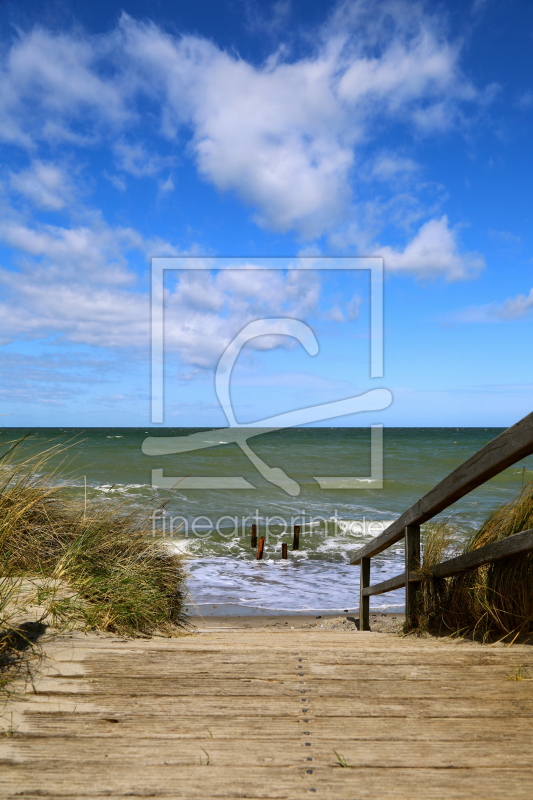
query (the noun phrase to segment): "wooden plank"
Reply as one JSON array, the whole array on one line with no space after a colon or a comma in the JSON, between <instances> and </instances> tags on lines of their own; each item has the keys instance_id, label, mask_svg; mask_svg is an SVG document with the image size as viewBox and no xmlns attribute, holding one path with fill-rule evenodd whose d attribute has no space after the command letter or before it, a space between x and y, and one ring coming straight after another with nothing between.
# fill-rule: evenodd
<instances>
[{"instance_id":1,"label":"wooden plank","mask_svg":"<svg viewBox=\"0 0 533 800\"><path fill-rule=\"evenodd\" d=\"M447 577L517 554L533 550L533 528L529 530L510 536L500 541L489 544L454 558L450 559L432 567L431 572L434 577Z\"/></svg>"},{"instance_id":2,"label":"wooden plank","mask_svg":"<svg viewBox=\"0 0 533 800\"><path fill-rule=\"evenodd\" d=\"M2 773L0 798L120 800L132 796L202 800L235 800L239 797L297 800L310 795L335 800L362 798L429 800L529 800L533 793L532 727L533 713L533 683L506 679L520 666L533 672L533 655L527 646L488 648L479 644L341 631L254 629L243 628L221 633L201 632L190 638L142 640L123 646L104 636L74 634L50 640L33 688L29 684L13 720L14 734L0 738ZM45 696L59 665L67 666L67 657L78 670L76 682L85 684L85 695L74 690L69 698ZM349 767L341 770L338 753Z\"/></svg>"},{"instance_id":3,"label":"wooden plank","mask_svg":"<svg viewBox=\"0 0 533 800\"><path fill-rule=\"evenodd\" d=\"M360 574L360 598L359 621L359 631L370 631L370 616L369 597L365 592L370 582L370 559L368 558L361 559Z\"/></svg>"},{"instance_id":4,"label":"wooden plank","mask_svg":"<svg viewBox=\"0 0 533 800\"><path fill-rule=\"evenodd\" d=\"M351 563L358 565L363 557L372 557L401 539L406 526L423 523L451 505L465 495L516 462L533 453L533 412L498 436L460 465L416 503L412 506L381 534L357 551Z\"/></svg>"}]
</instances>

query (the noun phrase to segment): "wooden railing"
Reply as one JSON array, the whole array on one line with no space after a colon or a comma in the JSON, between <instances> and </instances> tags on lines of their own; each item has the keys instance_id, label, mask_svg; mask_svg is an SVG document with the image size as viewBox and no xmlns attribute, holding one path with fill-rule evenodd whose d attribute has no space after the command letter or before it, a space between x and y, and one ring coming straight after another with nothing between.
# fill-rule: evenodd
<instances>
[{"instance_id":1,"label":"wooden railing","mask_svg":"<svg viewBox=\"0 0 533 800\"><path fill-rule=\"evenodd\" d=\"M405 608L407 628L413 628L418 626L417 599L421 579L420 526L473 490L518 461L533 453L533 412L513 426L502 433L464 462L406 511L381 534L359 549L352 560L352 564L360 564L360 630L369 630L369 599L371 595L384 593L406 586ZM528 530L434 566L430 570L435 577L446 577L513 554L533 550L533 530ZM397 542L405 537L405 573L378 584L370 585L371 558Z\"/></svg>"}]
</instances>

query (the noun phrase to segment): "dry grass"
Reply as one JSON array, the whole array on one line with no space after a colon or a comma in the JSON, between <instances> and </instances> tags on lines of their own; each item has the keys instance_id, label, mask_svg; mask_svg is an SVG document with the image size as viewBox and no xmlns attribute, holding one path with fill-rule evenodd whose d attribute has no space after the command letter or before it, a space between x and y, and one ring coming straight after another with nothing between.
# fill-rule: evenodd
<instances>
[{"instance_id":1,"label":"dry grass","mask_svg":"<svg viewBox=\"0 0 533 800\"><path fill-rule=\"evenodd\" d=\"M0 628L5 631L3 648L5 657L15 630L28 605L41 608L41 618L48 624L105 630L127 635L150 634L156 631L171 633L186 625L183 609L185 589L185 575L183 557L173 553L160 541L152 537L150 521L125 507L89 498L77 498L69 488L70 483L49 467L50 459L58 460L65 451L58 445L38 454L29 455L25 443L19 442L7 447L0 459L0 576ZM33 588L33 595L28 596L28 585Z\"/></svg>"},{"instance_id":2,"label":"dry grass","mask_svg":"<svg viewBox=\"0 0 533 800\"><path fill-rule=\"evenodd\" d=\"M533 632L533 553L516 555L447 579L434 579L429 576L429 567L451 556L449 552L454 536L454 530L445 524L431 527L427 530L422 569L427 573L421 596L422 623L424 627L463 633L473 633L485 638L496 636L517 637ZM518 497L494 510L479 529L473 534L461 552L465 553L533 527L533 482L526 485Z\"/></svg>"}]
</instances>

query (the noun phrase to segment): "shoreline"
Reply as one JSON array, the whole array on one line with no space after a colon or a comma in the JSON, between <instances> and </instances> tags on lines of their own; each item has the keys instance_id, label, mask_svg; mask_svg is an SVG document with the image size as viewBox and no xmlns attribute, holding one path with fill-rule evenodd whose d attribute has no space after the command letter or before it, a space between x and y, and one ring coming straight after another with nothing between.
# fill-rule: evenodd
<instances>
[{"instance_id":1,"label":"shoreline","mask_svg":"<svg viewBox=\"0 0 533 800\"><path fill-rule=\"evenodd\" d=\"M316 614L301 613L295 614L247 615L225 614L205 616L193 616L189 618L194 627L199 631L209 629L244 629L273 628L290 630L299 629L343 631L358 633L359 627L359 611L352 614L340 614L336 613ZM406 616L401 612L384 612L379 611L370 613L371 632L394 633L401 629Z\"/></svg>"}]
</instances>

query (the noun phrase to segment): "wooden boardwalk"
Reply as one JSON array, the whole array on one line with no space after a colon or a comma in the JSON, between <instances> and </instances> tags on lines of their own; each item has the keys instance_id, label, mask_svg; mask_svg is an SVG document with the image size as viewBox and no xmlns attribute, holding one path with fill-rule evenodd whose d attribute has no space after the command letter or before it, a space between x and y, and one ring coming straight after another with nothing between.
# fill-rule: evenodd
<instances>
[{"instance_id":1,"label":"wooden boardwalk","mask_svg":"<svg viewBox=\"0 0 533 800\"><path fill-rule=\"evenodd\" d=\"M13 736L0 738L0 796L8 798L108 798L128 796L182 798L335 798L381 800L422 798L509 799L533 797L533 681L508 680L508 676L533 674L533 649L523 645L511 648L382 634L306 629L205 629L178 639L127 640L77 634L56 638L47 645L48 657L33 690L14 706Z\"/></svg>"}]
</instances>

